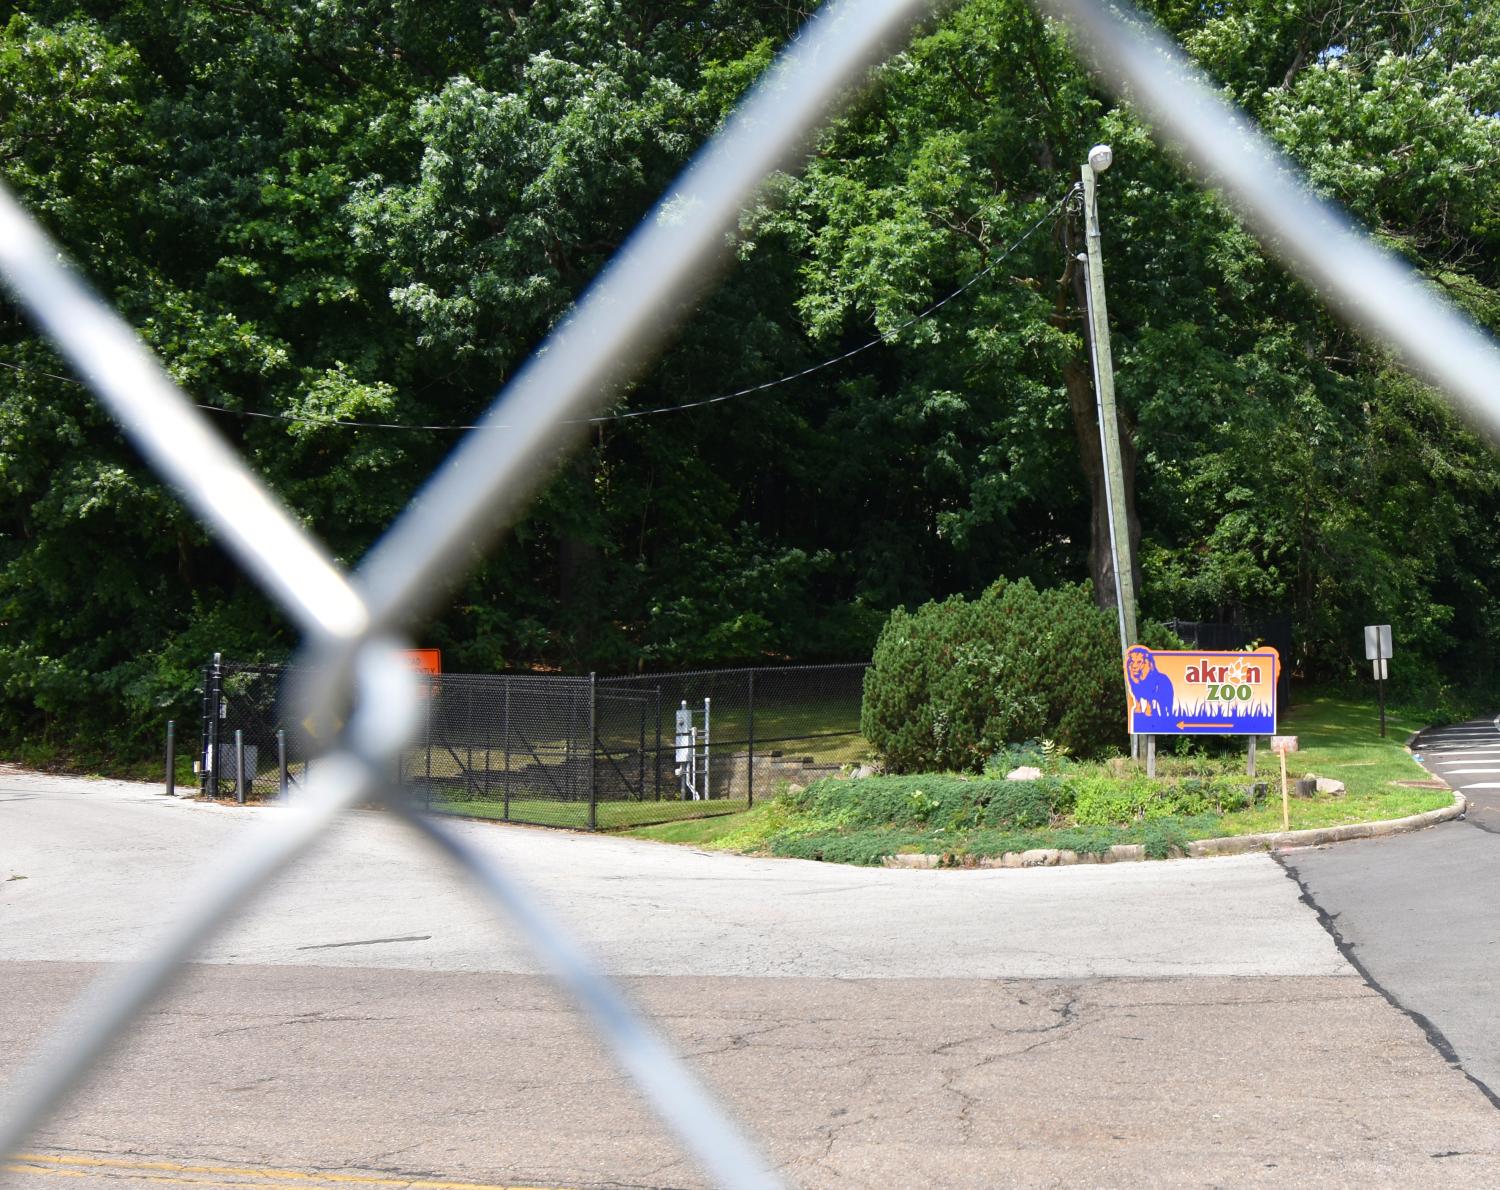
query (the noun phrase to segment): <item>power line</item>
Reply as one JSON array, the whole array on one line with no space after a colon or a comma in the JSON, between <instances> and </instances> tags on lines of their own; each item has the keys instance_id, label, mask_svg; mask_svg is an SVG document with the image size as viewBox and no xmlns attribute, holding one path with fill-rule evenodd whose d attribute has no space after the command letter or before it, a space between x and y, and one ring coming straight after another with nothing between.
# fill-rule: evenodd
<instances>
[{"instance_id":1,"label":"power line","mask_svg":"<svg viewBox=\"0 0 1500 1190\"><path fill-rule=\"evenodd\" d=\"M635 419L701 408L734 400L784 385L829 368L893 339L906 329L930 317L940 309L966 292L1017 251L1069 201L1071 190L1029 227L986 266L949 294L891 329L854 348L810 366L774 379L709 398L640 410L628 410L589 418L565 421L558 424L598 424ZM457 432L478 429L480 424L427 424L391 423L234 409L195 402L197 408L223 415L322 426L420 432ZM0 361L0 366L18 373L36 375L78 385L84 384L77 379Z\"/></svg>"}]
</instances>

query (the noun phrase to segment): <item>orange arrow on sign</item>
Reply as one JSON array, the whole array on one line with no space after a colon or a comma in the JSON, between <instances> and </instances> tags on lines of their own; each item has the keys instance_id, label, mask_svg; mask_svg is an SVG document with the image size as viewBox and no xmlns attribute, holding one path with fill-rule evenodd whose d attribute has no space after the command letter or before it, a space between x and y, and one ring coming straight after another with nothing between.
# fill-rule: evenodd
<instances>
[{"instance_id":1,"label":"orange arrow on sign","mask_svg":"<svg viewBox=\"0 0 1500 1190\"><path fill-rule=\"evenodd\" d=\"M1180 729L1191 727L1212 728L1223 727L1227 729L1227 725L1221 722L1199 723L1191 723L1179 721L1177 725Z\"/></svg>"}]
</instances>

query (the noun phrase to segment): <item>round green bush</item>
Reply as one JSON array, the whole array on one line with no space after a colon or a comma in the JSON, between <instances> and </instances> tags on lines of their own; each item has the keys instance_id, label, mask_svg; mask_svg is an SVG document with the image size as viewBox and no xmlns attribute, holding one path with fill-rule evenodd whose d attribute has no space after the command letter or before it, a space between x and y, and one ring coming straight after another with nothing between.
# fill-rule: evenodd
<instances>
[{"instance_id":1,"label":"round green bush","mask_svg":"<svg viewBox=\"0 0 1500 1190\"><path fill-rule=\"evenodd\" d=\"M958 597L925 605L913 613L894 611L878 639L864 687L861 729L893 773L932 770L982 771L985 759L1010 742L1044 738L1055 740L1076 755L1095 755L1125 738L1125 698L1116 620L1094 604L1089 583L1038 590L1028 580L1001 581L970 602Z\"/></svg>"}]
</instances>

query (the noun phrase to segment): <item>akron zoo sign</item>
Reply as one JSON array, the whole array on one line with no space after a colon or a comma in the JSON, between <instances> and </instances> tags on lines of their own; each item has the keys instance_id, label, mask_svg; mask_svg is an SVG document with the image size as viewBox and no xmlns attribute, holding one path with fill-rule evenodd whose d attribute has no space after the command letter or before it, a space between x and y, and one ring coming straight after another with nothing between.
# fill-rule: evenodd
<instances>
[{"instance_id":1,"label":"akron zoo sign","mask_svg":"<svg viewBox=\"0 0 1500 1190\"><path fill-rule=\"evenodd\" d=\"M1196 734L1267 735L1276 733L1276 699L1280 660L1276 649L1267 647L1241 652L1165 651L1134 644L1125 653L1125 673L1129 706L1128 721L1130 734L1192 735Z\"/></svg>"}]
</instances>

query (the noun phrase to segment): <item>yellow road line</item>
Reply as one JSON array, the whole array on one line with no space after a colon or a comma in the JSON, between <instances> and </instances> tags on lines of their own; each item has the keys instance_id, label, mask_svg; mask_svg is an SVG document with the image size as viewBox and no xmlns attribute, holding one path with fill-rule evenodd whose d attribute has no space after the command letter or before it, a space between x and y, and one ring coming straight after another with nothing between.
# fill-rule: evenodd
<instances>
[{"instance_id":1,"label":"yellow road line","mask_svg":"<svg viewBox=\"0 0 1500 1190\"><path fill-rule=\"evenodd\" d=\"M109 1158L18 1153L12 1156L6 1166L6 1172L49 1174L59 1176L85 1176L88 1171L103 1173L111 1171L138 1176L154 1174L168 1176L148 1177L144 1180L186 1183L202 1177L229 1177L255 1180L247 1184L271 1186L282 1184L301 1186L328 1184L402 1188L406 1190L558 1190L553 1188L427 1179L300 1171L288 1169L194 1165L174 1162L146 1162Z\"/></svg>"}]
</instances>

